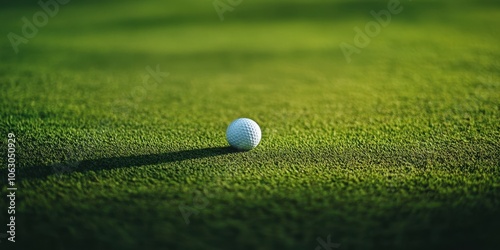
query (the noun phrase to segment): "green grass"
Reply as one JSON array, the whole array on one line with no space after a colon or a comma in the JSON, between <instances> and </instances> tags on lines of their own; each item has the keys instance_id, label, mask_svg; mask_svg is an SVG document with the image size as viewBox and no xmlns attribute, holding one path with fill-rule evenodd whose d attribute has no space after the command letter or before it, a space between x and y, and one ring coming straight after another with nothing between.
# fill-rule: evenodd
<instances>
[{"instance_id":1,"label":"green grass","mask_svg":"<svg viewBox=\"0 0 500 250\"><path fill-rule=\"evenodd\" d=\"M404 10L348 64L338 46L342 42L353 43L355 26L362 27L371 19L370 10L383 10L388 1L244 1L220 21L210 1L179 1L175 4L158 1L73 1L68 4L15 54L5 35L12 31L20 35L23 16L30 17L41 9L30 2L6 5L0 11L0 82L0 113L1 151L7 153L7 133L14 132L17 138L17 204L15 245L2 238L1 248L50 249L316 249L318 237L341 244L340 249L498 249L500 217L500 34L500 5L494 1L402 1ZM233 118L250 117L261 125L263 136L260 146L249 152L236 152L226 147L225 130ZM1 157L0 223L7 224L6 157ZM152 77L146 85L142 78L157 65L169 75L156 85ZM187 225L179 208L195 209Z\"/></svg>"}]
</instances>

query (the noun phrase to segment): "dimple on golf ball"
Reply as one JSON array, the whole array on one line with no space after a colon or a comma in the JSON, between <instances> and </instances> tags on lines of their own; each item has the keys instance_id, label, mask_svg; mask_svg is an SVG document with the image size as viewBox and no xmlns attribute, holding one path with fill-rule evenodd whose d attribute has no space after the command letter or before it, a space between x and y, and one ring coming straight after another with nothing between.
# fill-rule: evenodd
<instances>
[{"instance_id":1,"label":"dimple on golf ball","mask_svg":"<svg viewBox=\"0 0 500 250\"><path fill-rule=\"evenodd\" d=\"M228 127L226 131L226 138L229 144L233 147L237 149L247 151L252 149L256 147L259 143L261 139L261 131L259 125L254 121L250 119L246 118L240 118L233 121Z\"/></svg>"}]
</instances>

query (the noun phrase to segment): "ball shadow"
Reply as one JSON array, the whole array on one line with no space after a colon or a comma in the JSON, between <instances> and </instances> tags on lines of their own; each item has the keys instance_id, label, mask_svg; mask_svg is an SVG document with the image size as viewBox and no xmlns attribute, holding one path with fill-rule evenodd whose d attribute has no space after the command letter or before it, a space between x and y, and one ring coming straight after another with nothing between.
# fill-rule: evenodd
<instances>
[{"instance_id":1,"label":"ball shadow","mask_svg":"<svg viewBox=\"0 0 500 250\"><path fill-rule=\"evenodd\" d=\"M104 158L91 160L85 160L77 162L62 162L44 166L42 165L31 166L18 169L19 172L18 177L19 180L25 179L44 178L51 175L62 175L77 172L95 171L106 170L129 167L134 167L158 164L211 157L235 153L241 152L229 147L216 147L212 148L207 148L187 150L157 154ZM3 176L7 174L6 169L1 171Z\"/></svg>"}]
</instances>

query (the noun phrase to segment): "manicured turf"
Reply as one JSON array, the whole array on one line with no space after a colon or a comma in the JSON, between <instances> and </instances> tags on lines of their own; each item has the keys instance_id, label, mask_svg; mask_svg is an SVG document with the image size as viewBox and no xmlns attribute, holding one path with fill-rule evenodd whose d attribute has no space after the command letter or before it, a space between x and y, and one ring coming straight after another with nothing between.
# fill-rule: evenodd
<instances>
[{"instance_id":1,"label":"manicured turf","mask_svg":"<svg viewBox=\"0 0 500 250\"><path fill-rule=\"evenodd\" d=\"M354 29L374 20L369 11L386 9L387 1L244 1L220 21L211 1L73 1L66 5L15 54L6 36L10 32L21 34L22 16L30 18L41 8L34 4L6 4L0 11L0 85L1 153L7 155L7 132L16 133L17 163L16 244L1 239L0 248L47 249L317 249L328 237L342 249L497 249L500 244L500 34L500 5L494 1L402 1L403 12L392 16L391 22L348 64L338 45L343 42L353 44ZM251 152L236 152L226 147L225 130L231 120L246 116L259 122L264 136L259 146ZM1 159L0 223L7 224L7 157ZM148 74L158 68L170 75L161 77Z\"/></svg>"}]
</instances>

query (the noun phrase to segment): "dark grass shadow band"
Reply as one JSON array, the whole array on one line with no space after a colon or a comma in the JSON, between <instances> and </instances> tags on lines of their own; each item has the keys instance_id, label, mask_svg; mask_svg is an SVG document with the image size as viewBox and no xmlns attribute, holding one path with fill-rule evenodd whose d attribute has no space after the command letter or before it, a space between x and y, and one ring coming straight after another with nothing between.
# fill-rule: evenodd
<instances>
[{"instance_id":1,"label":"dark grass shadow band","mask_svg":"<svg viewBox=\"0 0 500 250\"><path fill-rule=\"evenodd\" d=\"M211 148L196 149L156 154L132 156L103 158L92 160L85 160L77 162L64 162L47 165L38 165L26 167L18 169L17 177L18 180L29 179L35 179L44 178L53 175L69 174L75 172L80 172L106 170L129 167L134 167L181 161L195 159L205 158L241 152L229 147L215 147ZM6 176L7 172L7 168L6 169L1 170L1 176Z\"/></svg>"}]
</instances>

